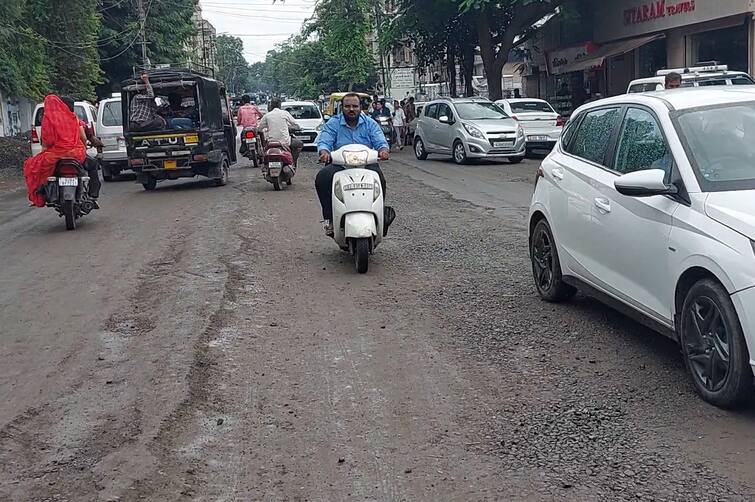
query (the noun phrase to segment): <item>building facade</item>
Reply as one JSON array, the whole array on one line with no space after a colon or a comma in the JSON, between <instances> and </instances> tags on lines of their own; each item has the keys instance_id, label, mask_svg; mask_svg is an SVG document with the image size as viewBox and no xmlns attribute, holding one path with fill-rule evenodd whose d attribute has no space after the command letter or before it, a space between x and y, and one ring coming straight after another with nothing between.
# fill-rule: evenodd
<instances>
[{"instance_id":1,"label":"building facade","mask_svg":"<svg viewBox=\"0 0 755 502\"><path fill-rule=\"evenodd\" d=\"M202 17L201 7L197 4L192 20L195 28L195 33L191 42L191 47L188 48L190 63L216 71L218 70L217 59L217 50L216 41L217 33L215 27L208 21Z\"/></svg>"}]
</instances>

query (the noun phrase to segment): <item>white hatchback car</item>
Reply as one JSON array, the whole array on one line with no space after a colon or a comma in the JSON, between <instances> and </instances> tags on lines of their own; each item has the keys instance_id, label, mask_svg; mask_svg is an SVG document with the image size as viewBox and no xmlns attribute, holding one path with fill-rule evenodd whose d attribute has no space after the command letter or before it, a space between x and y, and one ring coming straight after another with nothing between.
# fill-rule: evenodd
<instances>
[{"instance_id":1,"label":"white hatchback car","mask_svg":"<svg viewBox=\"0 0 755 502\"><path fill-rule=\"evenodd\" d=\"M556 112L546 100L527 98L501 99L495 102L510 116L519 122L522 126L526 135L526 145L527 153L547 153L551 151L560 137L566 120Z\"/></svg>"},{"instance_id":2,"label":"white hatchback car","mask_svg":"<svg viewBox=\"0 0 755 502\"><path fill-rule=\"evenodd\" d=\"M301 131L295 132L295 137L303 142L305 148L310 147L316 147L318 137L321 129L324 123L324 118L318 106L314 102L302 101L290 101L282 103L281 108L289 112L301 127Z\"/></svg>"},{"instance_id":3,"label":"white hatchback car","mask_svg":"<svg viewBox=\"0 0 755 502\"><path fill-rule=\"evenodd\" d=\"M531 206L529 225L530 254L537 291L547 301L565 300L581 289L679 341L696 390L708 401L722 407L733 407L752 397L755 344L755 87L694 88L645 94L629 94L587 104L575 111L560 141L540 167Z\"/></svg>"}]
</instances>

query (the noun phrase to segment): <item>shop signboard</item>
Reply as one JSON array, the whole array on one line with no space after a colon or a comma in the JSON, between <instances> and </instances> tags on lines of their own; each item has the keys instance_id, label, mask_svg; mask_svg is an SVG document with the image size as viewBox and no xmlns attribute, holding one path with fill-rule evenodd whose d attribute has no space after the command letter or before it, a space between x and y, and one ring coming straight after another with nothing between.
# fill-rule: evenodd
<instances>
[{"instance_id":1,"label":"shop signboard","mask_svg":"<svg viewBox=\"0 0 755 502\"><path fill-rule=\"evenodd\" d=\"M554 75L562 74L568 66L591 54L597 50L598 46L590 42L553 51L546 54L546 60L549 74Z\"/></svg>"},{"instance_id":2,"label":"shop signboard","mask_svg":"<svg viewBox=\"0 0 755 502\"><path fill-rule=\"evenodd\" d=\"M601 21L595 25L595 41L599 43L642 35L751 12L755 9L755 2L751 0L617 0L612 2L604 1L596 3L595 18Z\"/></svg>"}]
</instances>

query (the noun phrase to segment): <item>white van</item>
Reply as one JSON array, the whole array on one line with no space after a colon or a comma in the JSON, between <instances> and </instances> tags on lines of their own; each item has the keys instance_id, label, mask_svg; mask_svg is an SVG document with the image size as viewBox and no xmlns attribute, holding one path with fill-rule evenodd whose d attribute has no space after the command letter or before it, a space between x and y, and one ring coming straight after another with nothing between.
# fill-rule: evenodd
<instances>
[{"instance_id":1,"label":"white van","mask_svg":"<svg viewBox=\"0 0 755 502\"><path fill-rule=\"evenodd\" d=\"M35 106L34 115L34 126L31 131L31 152L33 156L40 153L42 149L40 140L41 136L41 127L45 104L41 103ZM74 111L79 119L83 121L94 130L97 120L97 112L94 106L87 101L76 101L74 105ZM96 148L91 148L87 150L87 154L94 157L98 154Z\"/></svg>"},{"instance_id":2,"label":"white van","mask_svg":"<svg viewBox=\"0 0 755 502\"><path fill-rule=\"evenodd\" d=\"M124 170L129 169L125 139L123 135L123 129L121 99L120 93L114 93L110 98L106 98L100 101L97 117L96 133L104 145L100 161L104 181L111 181Z\"/></svg>"},{"instance_id":3,"label":"white van","mask_svg":"<svg viewBox=\"0 0 755 502\"><path fill-rule=\"evenodd\" d=\"M682 87L716 86L725 85L754 85L755 82L747 73L739 71L728 71L728 66L712 64L711 65L695 67L675 69L659 70L654 77L645 78L633 80L628 87L627 93L633 93L650 92L665 89L665 76L671 73L679 73L682 77Z\"/></svg>"}]
</instances>

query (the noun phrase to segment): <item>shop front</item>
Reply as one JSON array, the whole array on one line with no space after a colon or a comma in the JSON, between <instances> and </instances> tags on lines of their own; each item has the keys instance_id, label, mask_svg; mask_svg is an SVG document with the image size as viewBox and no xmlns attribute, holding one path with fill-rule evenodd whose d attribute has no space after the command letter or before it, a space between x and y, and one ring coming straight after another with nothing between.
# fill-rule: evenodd
<instances>
[{"instance_id":1,"label":"shop front","mask_svg":"<svg viewBox=\"0 0 755 502\"><path fill-rule=\"evenodd\" d=\"M750 0L594 0L595 20L594 39L602 48L626 44L633 46L632 50L616 54L606 50L603 62L607 81L606 92L610 95L623 93L631 79L651 76L658 70L664 68L681 68L712 61L727 65L732 70L746 71L752 74L754 69L753 30L753 14L755 3Z\"/></svg>"},{"instance_id":2,"label":"shop front","mask_svg":"<svg viewBox=\"0 0 755 502\"><path fill-rule=\"evenodd\" d=\"M568 117L572 111L589 99L596 89L601 87L600 77L589 65L585 67L571 68L583 60L591 57L599 48L595 43L586 42L581 44L563 48L545 53L545 59L547 74L544 92L540 92L559 114Z\"/></svg>"}]
</instances>

